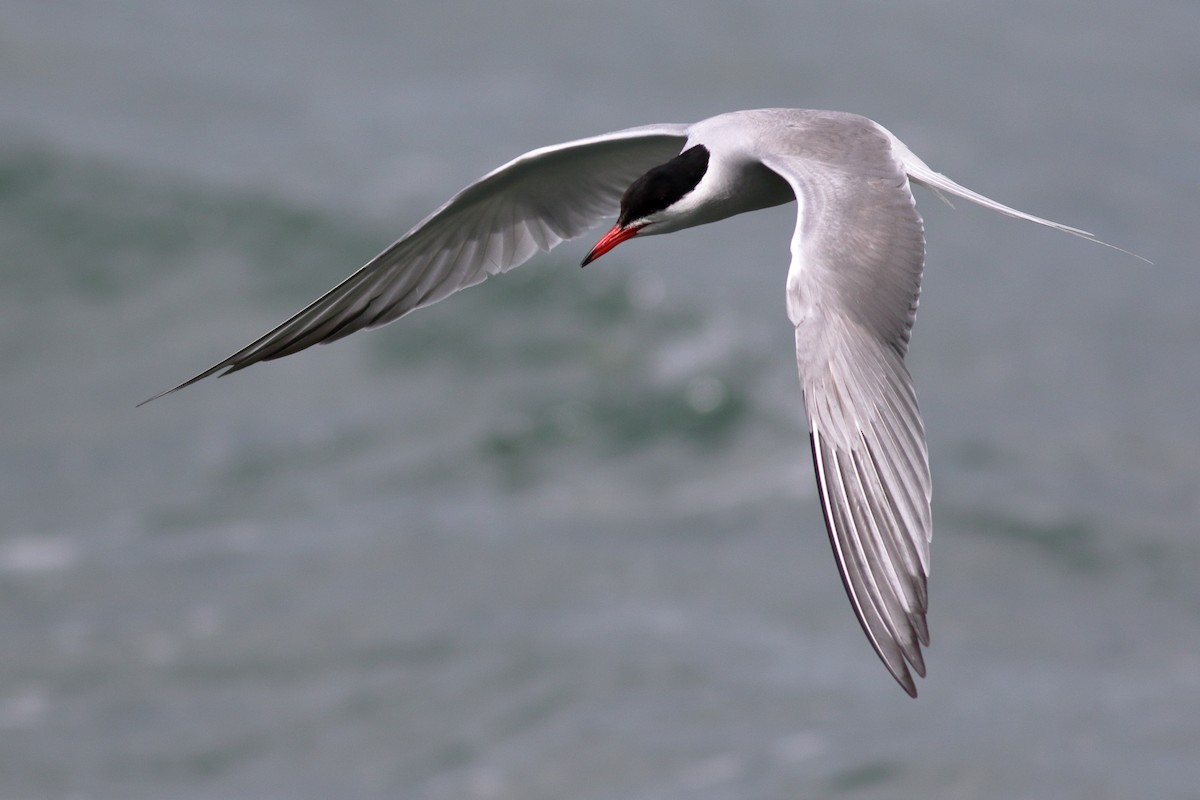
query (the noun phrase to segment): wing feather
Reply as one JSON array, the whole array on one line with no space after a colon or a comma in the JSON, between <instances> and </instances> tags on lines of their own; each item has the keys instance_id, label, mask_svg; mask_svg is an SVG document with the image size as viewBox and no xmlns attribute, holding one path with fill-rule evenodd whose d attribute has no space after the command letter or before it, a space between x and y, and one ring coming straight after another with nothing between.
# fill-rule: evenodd
<instances>
[{"instance_id":1,"label":"wing feather","mask_svg":"<svg viewBox=\"0 0 1200 800\"><path fill-rule=\"evenodd\" d=\"M147 402L217 373L226 374L393 321L416 309L519 265L540 250L545 251L592 228L606 216L615 214L624 189L645 171L677 154L687 135L688 125L659 123L533 150L513 160L466 187L353 275L271 331L229 357L175 387L142 402Z\"/></svg>"},{"instance_id":2,"label":"wing feather","mask_svg":"<svg viewBox=\"0 0 1200 800\"><path fill-rule=\"evenodd\" d=\"M832 114L797 121L794 146L777 142L760 160L792 185L799 207L788 280L788 308L796 329L797 359L809 425L815 472L827 530L848 597L871 644L894 677L911 696L917 694L913 674L926 674L921 647L929 642L927 622L928 544L931 530L928 456L915 394L904 360L917 303L924 255L923 230L903 168L886 135L867 120L852 115ZM805 127L820 126L819 136Z\"/></svg>"}]
</instances>

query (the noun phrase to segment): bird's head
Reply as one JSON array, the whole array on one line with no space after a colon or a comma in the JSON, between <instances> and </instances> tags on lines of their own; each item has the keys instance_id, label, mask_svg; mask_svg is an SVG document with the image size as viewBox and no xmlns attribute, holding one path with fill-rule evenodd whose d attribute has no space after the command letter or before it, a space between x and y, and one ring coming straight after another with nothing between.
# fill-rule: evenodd
<instances>
[{"instance_id":1,"label":"bird's head","mask_svg":"<svg viewBox=\"0 0 1200 800\"><path fill-rule=\"evenodd\" d=\"M585 266L611 250L619 244L640 234L666 233L684 226L671 226L664 224L681 215L677 207L680 201L694 190L707 171L710 151L702 145L695 145L669 161L653 168L632 183L622 196L617 223L596 243L580 265Z\"/></svg>"}]
</instances>

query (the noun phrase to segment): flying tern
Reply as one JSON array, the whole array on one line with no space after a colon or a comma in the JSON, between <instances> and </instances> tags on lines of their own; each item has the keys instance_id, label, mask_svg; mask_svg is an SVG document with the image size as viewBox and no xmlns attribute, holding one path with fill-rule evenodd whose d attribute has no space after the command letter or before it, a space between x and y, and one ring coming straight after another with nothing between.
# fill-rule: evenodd
<instances>
[{"instance_id":1,"label":"flying tern","mask_svg":"<svg viewBox=\"0 0 1200 800\"><path fill-rule=\"evenodd\" d=\"M905 357L916 310L925 252L923 222L916 209L911 183L965 199L1004 214L1099 242L1090 233L1011 208L972 191L931 169L887 129L865 117L843 112L795 109L761 109L726 113L691 124L651 124L539 148L513 159L464 188L350 277L261 338L153 400L216 373L226 374L391 322L580 235L616 213L616 223L582 259L585 266L625 241L715 222L734 215L796 201L797 215L786 282L786 312L794 328L798 368L820 501L830 542L852 607L873 648L908 695L917 696L913 674L926 675L922 647L930 644L927 626L931 483L923 425Z\"/></svg>"}]
</instances>

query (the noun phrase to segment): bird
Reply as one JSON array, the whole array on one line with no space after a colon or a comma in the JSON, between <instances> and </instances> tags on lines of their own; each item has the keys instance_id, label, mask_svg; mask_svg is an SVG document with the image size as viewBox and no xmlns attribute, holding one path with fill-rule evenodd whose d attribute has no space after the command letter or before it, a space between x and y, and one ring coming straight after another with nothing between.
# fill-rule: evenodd
<instances>
[{"instance_id":1,"label":"bird","mask_svg":"<svg viewBox=\"0 0 1200 800\"><path fill-rule=\"evenodd\" d=\"M534 149L498 167L458 192L358 271L274 329L201 373L140 403L144 404L218 373L224 375L394 321L587 232L615 214L616 222L583 257L583 267L627 241L713 223L738 214L794 202L797 209L785 287L786 313L794 328L797 364L818 494L828 536L850 605L876 654L909 696L918 696L913 673L924 678L932 524L929 455L913 382L905 362L918 301L925 254L924 226L911 189L913 183L1009 215L1129 253L1082 230L1016 210L964 187L930 168L886 128L866 117L842 111L770 108L723 113L694 123L662 123L635 127Z\"/></svg>"}]
</instances>

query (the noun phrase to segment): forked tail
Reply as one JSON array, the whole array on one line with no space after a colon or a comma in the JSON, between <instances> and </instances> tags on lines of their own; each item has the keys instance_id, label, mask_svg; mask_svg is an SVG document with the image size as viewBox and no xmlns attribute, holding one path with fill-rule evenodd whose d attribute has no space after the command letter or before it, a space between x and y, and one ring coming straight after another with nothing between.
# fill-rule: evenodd
<instances>
[{"instance_id":1,"label":"forked tail","mask_svg":"<svg viewBox=\"0 0 1200 800\"><path fill-rule=\"evenodd\" d=\"M1149 264L1153 263L1142 256L1098 239L1090 232L1023 212L1000 203L964 187L942 174L935 171L928 166L891 133L887 132L893 147L911 181L930 189L941 196L943 192L968 200L984 207L1012 217L1036 223L1063 232L1077 236L1137 258Z\"/></svg>"}]
</instances>

